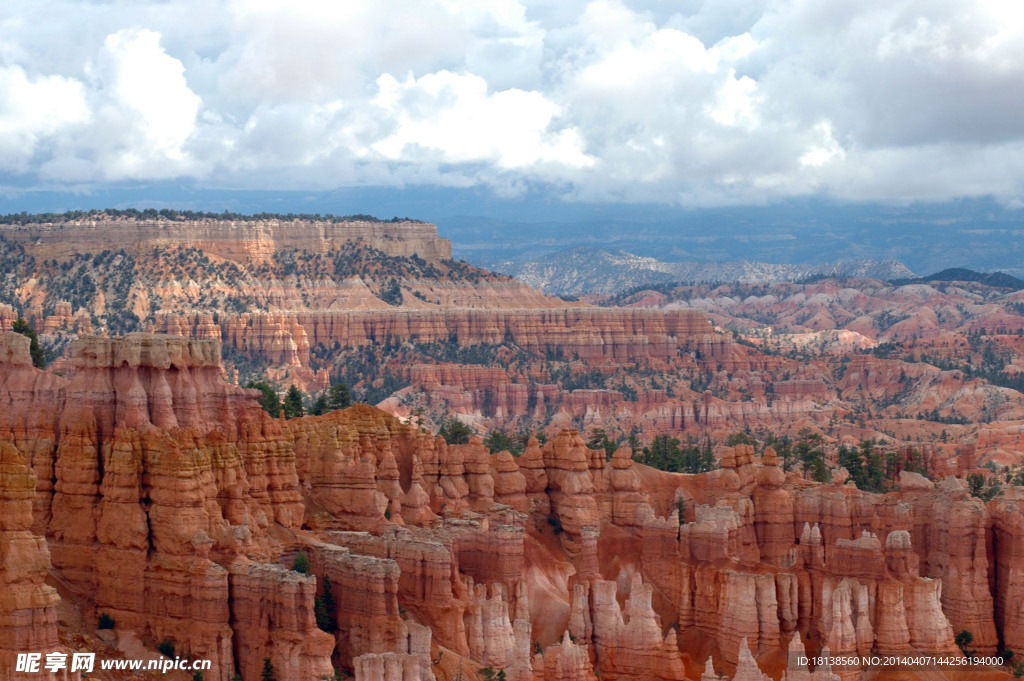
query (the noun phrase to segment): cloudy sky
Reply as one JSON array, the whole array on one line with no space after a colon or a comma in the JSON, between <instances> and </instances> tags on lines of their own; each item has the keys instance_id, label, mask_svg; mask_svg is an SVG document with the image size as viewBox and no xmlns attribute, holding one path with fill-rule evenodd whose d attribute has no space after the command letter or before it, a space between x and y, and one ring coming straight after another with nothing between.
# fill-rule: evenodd
<instances>
[{"instance_id":1,"label":"cloudy sky","mask_svg":"<svg viewBox=\"0 0 1024 681\"><path fill-rule=\"evenodd\" d=\"M810 195L864 201L994 196L1008 206L1021 205L1024 183L1024 5L1017 0L376 0L105 1L5 0L0 6L0 192L31 189L76 190L168 181L220 188L321 190L353 186L485 187L500 196L516 196L536 186L569 201L669 202L680 205L748 204Z\"/></svg>"}]
</instances>

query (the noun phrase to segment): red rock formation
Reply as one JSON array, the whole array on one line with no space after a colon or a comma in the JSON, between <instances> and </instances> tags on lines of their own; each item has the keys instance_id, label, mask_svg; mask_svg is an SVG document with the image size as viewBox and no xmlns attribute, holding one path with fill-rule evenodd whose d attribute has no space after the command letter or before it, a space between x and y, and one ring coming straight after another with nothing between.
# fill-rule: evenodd
<instances>
[{"instance_id":1,"label":"red rock formation","mask_svg":"<svg viewBox=\"0 0 1024 681\"><path fill-rule=\"evenodd\" d=\"M464 617L466 621L466 633L470 657L485 666L502 669L509 663L515 643L515 637L509 615L509 608L503 597L503 587L501 583L493 583L489 589L484 585L470 585L471 596Z\"/></svg>"},{"instance_id":2,"label":"red rock formation","mask_svg":"<svg viewBox=\"0 0 1024 681\"><path fill-rule=\"evenodd\" d=\"M652 609L652 586L642 581L638 573L630 581L629 594L625 610L620 610L616 597L616 583L602 580L591 583L592 595L591 616L598 668L603 678L628 679L684 679L685 671L679 653L674 629L664 636L659 619ZM585 597L585 593L577 590L577 594Z\"/></svg>"},{"instance_id":3,"label":"red rock formation","mask_svg":"<svg viewBox=\"0 0 1024 681\"><path fill-rule=\"evenodd\" d=\"M44 583L50 564L48 548L43 538L32 533L32 508L36 487L36 476L12 444L0 440L0 585L0 679L12 679L17 654L30 652L47 653L58 649L57 622L57 609L60 599L56 591Z\"/></svg>"},{"instance_id":4,"label":"red rock formation","mask_svg":"<svg viewBox=\"0 0 1024 681\"><path fill-rule=\"evenodd\" d=\"M599 525L599 519L596 502L593 496L593 482L589 472L589 453L584 442L575 431L565 431L546 443L543 451L548 480L548 495L551 501L552 512L556 515L563 531L563 540L572 550L577 550L583 527Z\"/></svg>"},{"instance_id":5,"label":"red rock formation","mask_svg":"<svg viewBox=\"0 0 1024 681\"><path fill-rule=\"evenodd\" d=\"M33 504L32 532L38 535L45 535L50 521L56 446L60 430L60 416L65 400L67 381L55 375L37 370L32 365L29 339L21 334L6 332L0 334L0 430L18 449L36 475L36 494Z\"/></svg>"},{"instance_id":6,"label":"red rock formation","mask_svg":"<svg viewBox=\"0 0 1024 681\"><path fill-rule=\"evenodd\" d=\"M494 500L499 503L507 505L516 510L525 513L529 512L529 505L526 493L527 485L525 476L521 473L515 460L509 452L502 451L492 457L492 465L494 489Z\"/></svg>"},{"instance_id":7,"label":"red rock formation","mask_svg":"<svg viewBox=\"0 0 1024 681\"><path fill-rule=\"evenodd\" d=\"M652 517L653 513L645 495L641 493L642 484L634 469L631 449L619 448L614 454L610 463L611 470L609 479L612 501L611 520L614 524L625 527L641 527Z\"/></svg>"},{"instance_id":8,"label":"red rock formation","mask_svg":"<svg viewBox=\"0 0 1024 681\"><path fill-rule=\"evenodd\" d=\"M480 441L453 447L372 407L360 406L322 416L276 422L260 411L253 393L222 382L215 342L137 335L121 340L83 339L76 342L71 383L31 368L25 340L0 337L0 396L11 412L0 416L0 485L3 580L15 593L38 592L45 569L32 519L48 533L55 575L69 587L68 597L112 614L121 628L149 640L168 639L215 664L209 678L228 681L237 664L247 678L270 656L282 681L307 681L340 666L364 678L428 679L434 643L479 664L508 668L509 678L620 679L683 679L685 659L704 660L709 652L741 678L762 679L752 655L770 660L807 636L835 652L956 652L952 631L970 629L981 652L1019 640L1022 616L1014 606L1022 533L1016 492L984 507L953 478L937 486L906 472L902 491L879 495L861 492L838 476L823 486L781 471L771 450L758 462L748 445L720 449L722 469L697 476L651 471L620 450L609 463L570 429L541 446L532 439L522 457L487 454ZM309 554L315 579L331 578L339 632L332 638L317 631L312 613L317 580L281 569L300 546ZM50 637L50 605L31 602L30 637ZM16 630L26 615L0 596L0 631ZM789 668L787 676L834 681L830 671ZM534 657L533 644L563 640ZM33 481L25 465L56 482ZM26 551L33 569L19 572Z\"/></svg>"},{"instance_id":9,"label":"red rock formation","mask_svg":"<svg viewBox=\"0 0 1024 681\"><path fill-rule=\"evenodd\" d=\"M402 635L397 651L384 653L366 653L354 659L355 681L434 681L435 677L430 668L431 636L431 628L404 621Z\"/></svg>"},{"instance_id":10,"label":"red rock formation","mask_svg":"<svg viewBox=\"0 0 1024 681\"><path fill-rule=\"evenodd\" d=\"M1014 498L999 501L991 505L994 523L995 567L995 592L994 612L997 625L1002 633L1005 647L1011 650L1024 650L1024 570L1024 516L1021 512L1024 501L1017 493Z\"/></svg>"},{"instance_id":11,"label":"red rock formation","mask_svg":"<svg viewBox=\"0 0 1024 681\"><path fill-rule=\"evenodd\" d=\"M336 655L347 667L353 659L367 653L396 652L403 637L403 625L398 608L398 590L400 570L395 560L369 556L357 555L342 547L325 544L316 544L308 547L309 555L314 574L325 575L331 580L336 601L337 616Z\"/></svg>"},{"instance_id":12,"label":"red rock formation","mask_svg":"<svg viewBox=\"0 0 1024 681\"><path fill-rule=\"evenodd\" d=\"M594 672L586 649L577 645L570 639L567 631L558 645L547 648L544 652L542 660L543 670L542 681L597 681L597 677Z\"/></svg>"},{"instance_id":13,"label":"red rock formation","mask_svg":"<svg viewBox=\"0 0 1024 681\"><path fill-rule=\"evenodd\" d=\"M316 593L316 580L276 565L258 564L240 560L230 566L231 606L231 622L236 639L235 643L245 654L239 656L239 668L243 678L257 678L261 674L264 659L269 657L279 678L312 679L334 675L330 657L334 644L333 637L317 628L313 616L313 600Z\"/></svg>"},{"instance_id":14,"label":"red rock formation","mask_svg":"<svg viewBox=\"0 0 1024 681\"><path fill-rule=\"evenodd\" d=\"M362 532L332 532L327 534L328 539L358 554L395 561L400 573L396 595L407 609L430 627L437 638L456 649L463 650L466 635L463 617L464 605L457 601L453 585L457 570L450 549L437 539L412 534L406 530L378 537ZM377 606L378 611L387 611L388 605Z\"/></svg>"},{"instance_id":15,"label":"red rock formation","mask_svg":"<svg viewBox=\"0 0 1024 681\"><path fill-rule=\"evenodd\" d=\"M490 472L490 459L489 454L483 443L483 439L479 436L473 436L468 445L453 445L449 447L449 452L457 448L462 455L465 481L469 492L469 504L472 509L479 512L487 512L490 508L494 501L495 487L494 480Z\"/></svg>"}]
</instances>

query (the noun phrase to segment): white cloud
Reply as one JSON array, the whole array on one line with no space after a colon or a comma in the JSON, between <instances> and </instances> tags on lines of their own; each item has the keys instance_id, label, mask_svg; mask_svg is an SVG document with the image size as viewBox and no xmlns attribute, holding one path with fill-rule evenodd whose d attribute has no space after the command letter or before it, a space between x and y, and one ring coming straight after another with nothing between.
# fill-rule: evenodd
<instances>
[{"instance_id":1,"label":"white cloud","mask_svg":"<svg viewBox=\"0 0 1024 681\"><path fill-rule=\"evenodd\" d=\"M845 151L833 137L831 124L827 121L823 121L815 125L815 131L820 137L820 142L801 155L800 162L802 166L820 167L834 160L841 160L845 158Z\"/></svg>"},{"instance_id":2,"label":"white cloud","mask_svg":"<svg viewBox=\"0 0 1024 681\"><path fill-rule=\"evenodd\" d=\"M106 37L96 69L105 96L101 107L109 122L124 125L121 152L116 154L119 160L109 170L112 177L134 175L153 162L180 162L185 160L184 145L193 131L201 100L187 85L182 63L166 53L160 44L160 35L154 31L139 29L125 29Z\"/></svg>"},{"instance_id":3,"label":"white cloud","mask_svg":"<svg viewBox=\"0 0 1024 681\"><path fill-rule=\"evenodd\" d=\"M30 169L29 164L39 144L44 144L56 134L70 127L81 125L89 119L90 114L85 101L85 90L80 82L57 75L29 77L22 67L16 65L0 69L0 169L24 173Z\"/></svg>"},{"instance_id":4,"label":"white cloud","mask_svg":"<svg viewBox=\"0 0 1024 681\"><path fill-rule=\"evenodd\" d=\"M492 162L501 170L520 168L539 163L555 163L578 167L590 166L593 161L583 153L579 132L572 128L550 131L554 119L560 114L559 108L539 93L512 89L489 94L486 81L477 76L441 71L415 79L409 76L402 83L387 73L378 80L379 93L371 102L381 109L386 120L393 121L393 132L372 145L373 150L392 162L425 153L436 158L442 163L463 163Z\"/></svg>"},{"instance_id":5,"label":"white cloud","mask_svg":"<svg viewBox=\"0 0 1024 681\"><path fill-rule=\"evenodd\" d=\"M1002 0L894 0L882 4L854 0L690 0L679 4L644 0L423 0L308 0L165 0L126 4L69 0L11 0L0 7L0 171L24 183L92 183L181 177L239 187L327 188L343 184L482 184L513 194L538 179L556 185L572 198L710 203L761 201L819 191L849 198L934 198L991 193L1012 201L1024 186L1024 88L1024 11Z\"/></svg>"}]
</instances>

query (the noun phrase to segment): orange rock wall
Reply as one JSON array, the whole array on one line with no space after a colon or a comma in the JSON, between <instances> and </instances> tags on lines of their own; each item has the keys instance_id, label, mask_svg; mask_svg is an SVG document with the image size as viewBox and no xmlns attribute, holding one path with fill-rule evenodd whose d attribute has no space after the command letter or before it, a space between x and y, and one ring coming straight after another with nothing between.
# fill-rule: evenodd
<instances>
[{"instance_id":1,"label":"orange rock wall","mask_svg":"<svg viewBox=\"0 0 1024 681\"><path fill-rule=\"evenodd\" d=\"M481 666L507 667L517 679L684 679L688 663L713 660L744 679L760 674L752 660L784 652L791 639L807 637L837 653L924 651L956 654L953 632L969 628L979 653L1019 643L1024 623L1016 603L1021 552L1020 492L983 506L952 477L938 484L906 476L902 492L869 494L841 482L821 486L780 470L770 449L761 460L745 444L721 451L721 469L697 476L663 473L640 466L622 449L609 461L570 429L540 444L532 439L522 457L488 454L479 438L454 446L366 404L319 417L275 421L258 409L256 394L225 383L220 376L216 341L136 334L123 339L79 339L73 349L74 376L70 383L28 366L26 341L0 335L0 397L11 406L0 435L0 524L4 593L0 600L0 651L54 639L56 594L42 583L50 560L72 599L115 617L118 627L215 661L209 678L228 681L237 668L249 679L269 656L281 681L309 681L340 667L368 680L381 672L428 680L441 648ZM317 584L329 576L336 602L334 637L318 630L313 615ZM311 577L287 570L300 549L311 559ZM36 467L56 479L52 486L39 483ZM858 676L860 669L837 669L842 679Z\"/></svg>"}]
</instances>

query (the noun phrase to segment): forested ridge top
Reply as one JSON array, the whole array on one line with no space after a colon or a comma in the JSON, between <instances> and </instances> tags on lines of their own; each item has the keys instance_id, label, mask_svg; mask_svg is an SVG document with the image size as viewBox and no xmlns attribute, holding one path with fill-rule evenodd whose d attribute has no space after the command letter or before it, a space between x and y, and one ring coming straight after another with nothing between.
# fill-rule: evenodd
<instances>
[{"instance_id":1,"label":"forested ridge top","mask_svg":"<svg viewBox=\"0 0 1024 681\"><path fill-rule=\"evenodd\" d=\"M339 216L332 214L284 213L261 212L248 214L225 211L221 213L199 211L151 208L140 210L135 208L121 209L105 208L107 209L77 210L67 211L63 213L48 213L30 214L26 212L7 214L0 216L0 224L11 225L46 224L87 220L120 219L183 221L241 221L250 222L274 220L328 222L335 223L358 222L385 223L423 223L424 221L406 217L400 218L396 216L390 219L382 219L366 214Z\"/></svg>"}]
</instances>

